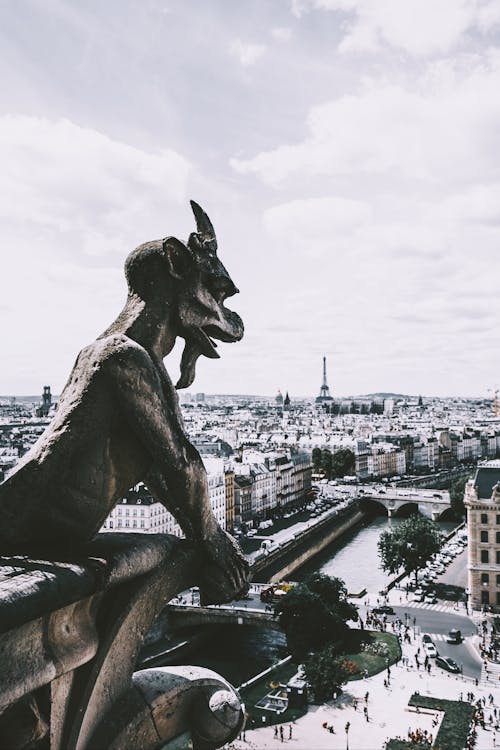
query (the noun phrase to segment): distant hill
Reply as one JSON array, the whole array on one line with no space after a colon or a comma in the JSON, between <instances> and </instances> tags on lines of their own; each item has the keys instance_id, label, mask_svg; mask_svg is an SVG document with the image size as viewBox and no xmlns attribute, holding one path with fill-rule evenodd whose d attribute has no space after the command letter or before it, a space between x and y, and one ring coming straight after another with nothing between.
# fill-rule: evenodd
<instances>
[{"instance_id":1,"label":"distant hill","mask_svg":"<svg viewBox=\"0 0 500 750\"><path fill-rule=\"evenodd\" d=\"M394 393L388 392L382 392L378 393L373 393L362 395L353 396L352 398L369 399L398 399L396 400L405 399L414 399L419 397L417 396L412 396L405 394Z\"/></svg>"}]
</instances>

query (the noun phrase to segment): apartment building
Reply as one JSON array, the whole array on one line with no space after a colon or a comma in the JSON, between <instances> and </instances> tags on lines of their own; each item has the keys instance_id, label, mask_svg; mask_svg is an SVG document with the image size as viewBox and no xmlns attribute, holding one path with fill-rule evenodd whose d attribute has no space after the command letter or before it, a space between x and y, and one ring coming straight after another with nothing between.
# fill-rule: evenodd
<instances>
[{"instance_id":1,"label":"apartment building","mask_svg":"<svg viewBox=\"0 0 500 750\"><path fill-rule=\"evenodd\" d=\"M467 483L464 501L467 508L468 544L468 578L469 600L472 608L476 610L488 607L496 612L500 612L500 460L494 460L480 464L473 479Z\"/></svg>"}]
</instances>

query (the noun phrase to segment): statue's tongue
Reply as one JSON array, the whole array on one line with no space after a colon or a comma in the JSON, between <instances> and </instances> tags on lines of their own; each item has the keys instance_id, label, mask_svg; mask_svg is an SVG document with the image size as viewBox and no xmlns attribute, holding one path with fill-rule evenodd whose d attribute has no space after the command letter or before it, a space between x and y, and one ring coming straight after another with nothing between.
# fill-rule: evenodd
<instances>
[{"instance_id":1,"label":"statue's tongue","mask_svg":"<svg viewBox=\"0 0 500 750\"><path fill-rule=\"evenodd\" d=\"M186 341L182 356L180 365L181 375L176 385L176 389L181 389L188 388L193 382L195 378L195 372L196 362L198 358L202 353L196 344L191 341Z\"/></svg>"}]
</instances>

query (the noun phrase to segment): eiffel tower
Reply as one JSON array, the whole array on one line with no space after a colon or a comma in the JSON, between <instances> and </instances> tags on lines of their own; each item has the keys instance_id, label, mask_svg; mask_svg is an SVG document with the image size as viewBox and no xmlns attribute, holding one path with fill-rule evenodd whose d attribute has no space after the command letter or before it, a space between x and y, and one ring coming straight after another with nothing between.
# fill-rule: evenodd
<instances>
[{"instance_id":1,"label":"eiffel tower","mask_svg":"<svg viewBox=\"0 0 500 750\"><path fill-rule=\"evenodd\" d=\"M329 388L327 383L326 368L326 355L323 358L323 381L320 390L320 394L316 399L316 403L321 403L333 401L333 398L330 394Z\"/></svg>"}]
</instances>

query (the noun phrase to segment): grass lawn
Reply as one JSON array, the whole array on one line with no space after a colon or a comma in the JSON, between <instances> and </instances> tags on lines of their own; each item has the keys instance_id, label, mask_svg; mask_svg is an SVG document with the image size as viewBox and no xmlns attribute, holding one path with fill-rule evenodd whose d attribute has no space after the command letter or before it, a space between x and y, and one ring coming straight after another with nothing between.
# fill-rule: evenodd
<instances>
[{"instance_id":1,"label":"grass lawn","mask_svg":"<svg viewBox=\"0 0 500 750\"><path fill-rule=\"evenodd\" d=\"M423 708L445 711L445 713L435 740L435 746L440 748L440 750L454 750L465 747L468 733L472 720L474 712L473 706L469 703L461 701L455 701L424 696L413 694L409 701L409 705L416 706Z\"/></svg>"},{"instance_id":2,"label":"grass lawn","mask_svg":"<svg viewBox=\"0 0 500 750\"><path fill-rule=\"evenodd\" d=\"M376 654L366 653L362 648L368 643L386 644L388 651L388 662L389 666L397 662L401 657L401 649L397 637L392 633L362 630L351 630L342 655L348 660L354 662L359 670L349 677L349 680L357 680L362 678L364 670L368 670L368 676L375 675L387 668L387 664L386 657Z\"/></svg>"},{"instance_id":3,"label":"grass lawn","mask_svg":"<svg viewBox=\"0 0 500 750\"><path fill-rule=\"evenodd\" d=\"M278 667L264 676L261 680L240 691L241 697L245 705L246 711L248 715L247 725L250 729L253 726L263 726L262 716L266 717L265 725L281 724L293 721L307 713L307 706L301 709L291 708L280 714L276 714L275 712L256 708L255 704L271 690L270 683L277 683L286 684L290 678L296 674L298 666L292 662L288 662Z\"/></svg>"},{"instance_id":4,"label":"grass lawn","mask_svg":"<svg viewBox=\"0 0 500 750\"><path fill-rule=\"evenodd\" d=\"M448 700L413 694L409 701L409 705L427 709L445 711L438 733L435 738L433 747L442 750L454 750L465 747L474 712L473 706L465 702ZM412 750L416 748L422 748L422 746L401 740L393 739L387 743L386 750Z\"/></svg>"}]
</instances>

